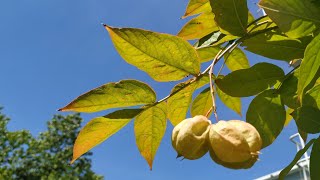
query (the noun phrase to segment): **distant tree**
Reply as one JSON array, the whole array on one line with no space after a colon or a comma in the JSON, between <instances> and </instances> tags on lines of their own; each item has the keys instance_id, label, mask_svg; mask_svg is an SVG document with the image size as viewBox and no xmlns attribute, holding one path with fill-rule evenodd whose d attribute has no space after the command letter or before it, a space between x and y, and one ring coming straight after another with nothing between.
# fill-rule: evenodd
<instances>
[{"instance_id":1,"label":"distant tree","mask_svg":"<svg viewBox=\"0 0 320 180\"><path fill-rule=\"evenodd\" d=\"M78 161L70 165L70 161L72 156L72 152L73 144L77 136L82 119L79 114L74 114L66 116L56 115L47 123L48 127L47 131L43 132L36 138L31 135L29 131L23 130L11 132L7 130L7 125L10 119L1 113L1 108L0 110L0 179L30 179L34 180L41 179L72 179L79 179L94 180L103 179L103 177L94 173L91 169L91 160L87 157L93 154L89 152Z\"/></svg>"}]
</instances>

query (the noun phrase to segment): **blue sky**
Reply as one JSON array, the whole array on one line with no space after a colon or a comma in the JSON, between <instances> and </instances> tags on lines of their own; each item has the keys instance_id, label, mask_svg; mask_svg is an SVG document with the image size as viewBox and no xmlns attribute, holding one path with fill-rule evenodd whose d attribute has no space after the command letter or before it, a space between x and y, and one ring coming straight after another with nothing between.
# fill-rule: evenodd
<instances>
[{"instance_id":1,"label":"blue sky","mask_svg":"<svg viewBox=\"0 0 320 180\"><path fill-rule=\"evenodd\" d=\"M187 0L110 0L106 1L98 0L46 0L10 0L8 1L0 1L0 80L1 84L0 93L0 105L5 107L4 112L12 119L9 125L10 130L28 129L35 135L46 129L46 121L50 119L57 109L63 106L80 94L108 82L114 82L123 79L137 79L149 83L156 91L159 99L168 94L175 83L163 83L155 82L143 72L128 64L119 56L114 48L107 32L101 25L101 23L119 27L136 27L165 33L176 34L186 21L180 19L188 2ZM182 160L175 160L176 154L171 146L170 138L172 127L169 123L168 128L154 161L153 171L150 171L146 162L140 155L135 145L132 122L118 133L105 142L93 149L93 169L98 173L103 175L108 179L128 179L132 180L157 179L193 179L198 178L221 179L253 179L282 168L290 162L295 153L295 146L288 139L290 135L296 133L296 127L292 122L272 145L263 150L259 161L250 170L230 170L217 165L207 155L196 161ZM228 109L218 101L218 111L220 119L240 119L238 115ZM260 61L266 61L280 65L288 72L287 65L278 61L270 60L248 53L251 65ZM105 115L113 110L90 114L82 114L86 124L92 118L99 115ZM250 98L243 100L243 115L246 112ZM250 9L255 9L255 1L249 0Z\"/></svg>"}]
</instances>

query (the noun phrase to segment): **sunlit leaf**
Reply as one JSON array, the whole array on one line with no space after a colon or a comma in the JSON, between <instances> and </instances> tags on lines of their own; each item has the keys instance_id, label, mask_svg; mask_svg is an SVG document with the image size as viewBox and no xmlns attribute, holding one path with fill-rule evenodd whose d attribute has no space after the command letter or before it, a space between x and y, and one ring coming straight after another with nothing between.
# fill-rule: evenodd
<instances>
[{"instance_id":1,"label":"sunlit leaf","mask_svg":"<svg viewBox=\"0 0 320 180\"><path fill-rule=\"evenodd\" d=\"M75 142L73 150L73 156L72 163L78 158L85 153L97 145L101 143L117 132L126 125L130 122L130 120L140 113L142 109L123 109L125 110L120 110L102 117L98 117L91 120L80 132Z\"/></svg>"},{"instance_id":2,"label":"sunlit leaf","mask_svg":"<svg viewBox=\"0 0 320 180\"><path fill-rule=\"evenodd\" d=\"M262 18L255 23L254 23L249 26L248 26L247 30L249 34L251 34L258 31L264 30L268 28L276 27L277 25L267 16L266 16Z\"/></svg>"},{"instance_id":3,"label":"sunlit leaf","mask_svg":"<svg viewBox=\"0 0 320 180\"><path fill-rule=\"evenodd\" d=\"M304 106L297 108L292 114L293 118L294 118L299 129L307 133L315 134L320 132L320 110L316 108L309 106Z\"/></svg>"},{"instance_id":4,"label":"sunlit leaf","mask_svg":"<svg viewBox=\"0 0 320 180\"><path fill-rule=\"evenodd\" d=\"M155 103L156 99L156 93L151 89L151 87L144 83L136 80L124 80L114 83L110 83L103 85L88 92L80 96L74 100L66 106L58 110L61 111L65 111L88 112L95 112L111 108L115 108L132 106Z\"/></svg>"},{"instance_id":5,"label":"sunlit leaf","mask_svg":"<svg viewBox=\"0 0 320 180\"><path fill-rule=\"evenodd\" d=\"M235 48L232 52L225 55L225 63L227 66L231 71L235 71L237 70L250 68L249 62L245 54L241 49L237 48Z\"/></svg>"},{"instance_id":6,"label":"sunlit leaf","mask_svg":"<svg viewBox=\"0 0 320 180\"><path fill-rule=\"evenodd\" d=\"M320 179L320 173L319 169L320 165L320 138L318 138L314 143L312 149L310 157L310 178L313 180Z\"/></svg>"},{"instance_id":7,"label":"sunlit leaf","mask_svg":"<svg viewBox=\"0 0 320 180\"><path fill-rule=\"evenodd\" d=\"M310 0L261 0L258 5L263 8L268 15L280 28L287 35L292 38L297 38L305 36L311 34L320 24L320 8L312 4Z\"/></svg>"},{"instance_id":8,"label":"sunlit leaf","mask_svg":"<svg viewBox=\"0 0 320 180\"><path fill-rule=\"evenodd\" d=\"M296 164L301 158L304 154L310 147L315 141L315 139L313 139L309 141L303 149L299 150L294 158L290 164L285 168L281 171L278 178L280 179L278 180L284 180L285 176L290 172L294 165L296 165Z\"/></svg>"},{"instance_id":9,"label":"sunlit leaf","mask_svg":"<svg viewBox=\"0 0 320 180\"><path fill-rule=\"evenodd\" d=\"M269 145L275 140L282 130L284 126L286 118L286 114L285 109L281 102L280 96L275 90L271 89L263 92L255 97L250 104L246 116L246 121L254 126L258 131L262 139L263 143L263 148Z\"/></svg>"},{"instance_id":10,"label":"sunlit leaf","mask_svg":"<svg viewBox=\"0 0 320 180\"><path fill-rule=\"evenodd\" d=\"M219 27L220 27L220 31L225 34L230 34L236 36L243 36L247 31L246 32L248 21L248 12L247 1L245 0L210 0L212 11L215 15L215 20Z\"/></svg>"},{"instance_id":11,"label":"sunlit leaf","mask_svg":"<svg viewBox=\"0 0 320 180\"><path fill-rule=\"evenodd\" d=\"M285 125L283 126L286 126L290 123L293 118L291 115L291 114L294 110L295 109L287 108L286 112L286 116Z\"/></svg>"},{"instance_id":12,"label":"sunlit leaf","mask_svg":"<svg viewBox=\"0 0 320 180\"><path fill-rule=\"evenodd\" d=\"M200 48L207 47L212 47L220 45L229 41L231 41L239 38L238 36L228 35L223 34L219 31L211 33L204 37L200 39L195 43L194 47Z\"/></svg>"},{"instance_id":13,"label":"sunlit leaf","mask_svg":"<svg viewBox=\"0 0 320 180\"><path fill-rule=\"evenodd\" d=\"M214 14L211 12L205 12L207 13L203 13L197 17L196 17L192 19L182 28L178 34L178 36L184 38L182 39L190 40L195 39L199 39L215 31L218 31L219 29L214 20Z\"/></svg>"},{"instance_id":14,"label":"sunlit leaf","mask_svg":"<svg viewBox=\"0 0 320 180\"><path fill-rule=\"evenodd\" d=\"M228 35L223 34L217 39L217 41L213 42L211 45L211 46L215 46L220 45L227 42L240 38L237 36L235 36L227 34Z\"/></svg>"},{"instance_id":15,"label":"sunlit leaf","mask_svg":"<svg viewBox=\"0 0 320 180\"><path fill-rule=\"evenodd\" d=\"M238 97L245 97L254 95L268 88L273 86L276 82L280 80L284 77L284 73L282 69L275 65L267 63L258 63L251 67L251 68L234 71L229 74L221 79L216 79L216 83L220 89L225 93L231 96Z\"/></svg>"},{"instance_id":16,"label":"sunlit leaf","mask_svg":"<svg viewBox=\"0 0 320 180\"><path fill-rule=\"evenodd\" d=\"M251 11L248 11L248 24L249 24L255 20L254 16L249 12Z\"/></svg>"},{"instance_id":17,"label":"sunlit leaf","mask_svg":"<svg viewBox=\"0 0 320 180\"><path fill-rule=\"evenodd\" d=\"M165 101L154 106L149 107L137 116L134 122L134 129L136 141L137 146L141 154L149 165L151 170L154 158L165 132L167 123L166 119L167 115L167 106Z\"/></svg>"},{"instance_id":18,"label":"sunlit leaf","mask_svg":"<svg viewBox=\"0 0 320 180\"><path fill-rule=\"evenodd\" d=\"M200 58L200 61L201 63L206 62L210 60L214 59L214 58L218 53L221 49L219 46L207 46L209 47L198 48L197 51Z\"/></svg>"},{"instance_id":19,"label":"sunlit leaf","mask_svg":"<svg viewBox=\"0 0 320 180\"><path fill-rule=\"evenodd\" d=\"M294 59L299 59L304 57L304 52L309 42L310 41L304 40L304 41L296 39L293 39L285 36L278 31L270 31L268 32L259 34L248 39L244 40L244 41L241 45L245 47L245 49L256 54L269 58L273 59L280 60L290 61Z\"/></svg>"},{"instance_id":20,"label":"sunlit leaf","mask_svg":"<svg viewBox=\"0 0 320 180\"><path fill-rule=\"evenodd\" d=\"M198 95L192 103L191 110L191 116L193 117L197 115L201 115L205 116L208 112L212 106L212 100L211 95L210 88L206 88Z\"/></svg>"},{"instance_id":21,"label":"sunlit leaf","mask_svg":"<svg viewBox=\"0 0 320 180\"><path fill-rule=\"evenodd\" d=\"M183 18L194 15L199 14L203 12L206 12L211 11L211 7L209 1L210 0L190 0L188 4L187 8L183 17L181 18Z\"/></svg>"},{"instance_id":22,"label":"sunlit leaf","mask_svg":"<svg viewBox=\"0 0 320 180\"><path fill-rule=\"evenodd\" d=\"M241 99L237 97L233 97L228 95L222 91L217 87L216 86L216 91L218 96L222 102L223 103L229 108L234 111L241 116L242 116L241 109L242 105L241 104Z\"/></svg>"},{"instance_id":23,"label":"sunlit leaf","mask_svg":"<svg viewBox=\"0 0 320 180\"><path fill-rule=\"evenodd\" d=\"M207 76L202 76L196 80L192 79L187 81L187 82L180 83L174 87L172 91L171 92L172 96L167 100L168 106L168 117L170 121L174 126L178 124L180 122L185 119L189 108L192 101L192 95L195 90L209 83L209 77Z\"/></svg>"},{"instance_id":24,"label":"sunlit leaf","mask_svg":"<svg viewBox=\"0 0 320 180\"><path fill-rule=\"evenodd\" d=\"M309 106L320 109L320 84L319 84L315 86L306 93L303 99L303 106Z\"/></svg>"},{"instance_id":25,"label":"sunlit leaf","mask_svg":"<svg viewBox=\"0 0 320 180\"><path fill-rule=\"evenodd\" d=\"M301 101L302 100L303 94L305 89L314 79L316 75L320 68L320 34L316 37L315 37L307 47L305 51L305 56L301 63L300 67L300 71L298 83L298 89L297 91L298 97Z\"/></svg>"},{"instance_id":26,"label":"sunlit leaf","mask_svg":"<svg viewBox=\"0 0 320 180\"><path fill-rule=\"evenodd\" d=\"M178 37L172 35L159 33L133 28L116 28L105 26L109 33L115 47L124 60L149 74L154 80L162 82L180 80L190 74L195 75L199 74L200 70L200 64L198 56L194 48L186 41Z\"/></svg>"}]
</instances>

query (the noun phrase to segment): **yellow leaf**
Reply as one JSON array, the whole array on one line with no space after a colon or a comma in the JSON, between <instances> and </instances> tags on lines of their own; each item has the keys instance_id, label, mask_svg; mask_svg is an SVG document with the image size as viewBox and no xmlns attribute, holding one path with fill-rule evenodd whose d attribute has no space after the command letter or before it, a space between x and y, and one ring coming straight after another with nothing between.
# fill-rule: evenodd
<instances>
[{"instance_id":1,"label":"yellow leaf","mask_svg":"<svg viewBox=\"0 0 320 180\"><path fill-rule=\"evenodd\" d=\"M197 17L196 17L191 20L182 28L178 34L178 36L183 38L187 40L198 39L199 39L211 33L211 32L218 31L219 29L214 20L214 14L211 12L205 12L207 13L203 13Z\"/></svg>"},{"instance_id":2,"label":"yellow leaf","mask_svg":"<svg viewBox=\"0 0 320 180\"><path fill-rule=\"evenodd\" d=\"M200 65L199 58L195 49L191 45L191 44L179 37L167 34L163 34L134 28L116 28L105 26L108 31L116 49L124 60L128 63L135 66L139 69L145 72L157 81L163 82L180 80L191 74L197 76L200 72Z\"/></svg>"},{"instance_id":3,"label":"yellow leaf","mask_svg":"<svg viewBox=\"0 0 320 180\"><path fill-rule=\"evenodd\" d=\"M101 143L117 132L122 128L129 123L131 119L135 117L137 114L141 112L141 109L126 109L124 110L120 110L103 117L98 117L93 119L82 129L78 135L74 145L73 152L73 158L71 162L72 163L82 155L97 145Z\"/></svg>"},{"instance_id":4,"label":"yellow leaf","mask_svg":"<svg viewBox=\"0 0 320 180\"><path fill-rule=\"evenodd\" d=\"M145 159L149 165L150 169L152 169L152 166L155 155L165 132L167 123L166 118L167 106L165 101L154 106L149 107L142 112L142 113L137 116L134 122L134 130L136 139L136 143L139 150L141 154Z\"/></svg>"},{"instance_id":5,"label":"yellow leaf","mask_svg":"<svg viewBox=\"0 0 320 180\"><path fill-rule=\"evenodd\" d=\"M186 9L184 16L181 18L186 18L186 17L202 13L203 12L209 12L211 11L211 7L209 1L210 0L190 0Z\"/></svg>"}]
</instances>

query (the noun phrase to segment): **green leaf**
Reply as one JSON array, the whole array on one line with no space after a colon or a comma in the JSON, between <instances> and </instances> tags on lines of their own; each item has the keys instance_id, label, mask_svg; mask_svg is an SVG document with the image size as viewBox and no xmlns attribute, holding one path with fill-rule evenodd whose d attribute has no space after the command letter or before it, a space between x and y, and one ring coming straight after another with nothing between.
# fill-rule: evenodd
<instances>
[{"instance_id":1,"label":"green leaf","mask_svg":"<svg viewBox=\"0 0 320 180\"><path fill-rule=\"evenodd\" d=\"M210 0L190 0L188 4L187 8L183 17L181 18L187 18L185 17L191 16L205 12L211 11L211 7L209 1Z\"/></svg>"},{"instance_id":2,"label":"green leaf","mask_svg":"<svg viewBox=\"0 0 320 180\"><path fill-rule=\"evenodd\" d=\"M299 129L307 133L315 134L320 132L320 118L319 120L320 114L320 110L316 108L309 106L304 106L297 108L292 114L293 118L294 118Z\"/></svg>"},{"instance_id":3,"label":"green leaf","mask_svg":"<svg viewBox=\"0 0 320 180\"><path fill-rule=\"evenodd\" d=\"M152 88L146 84L142 82L135 80L124 80L114 83L110 83L103 85L88 92L80 96L74 100L66 106L58 110L61 111L65 111L88 112L95 112L111 108L115 108L132 106L155 103L156 99L156 95Z\"/></svg>"},{"instance_id":4,"label":"green leaf","mask_svg":"<svg viewBox=\"0 0 320 180\"><path fill-rule=\"evenodd\" d=\"M196 79L191 79L185 82L179 84L175 86L171 92L171 97L167 100L168 106L168 117L173 126L177 125L180 122L185 119L190 105L192 101L192 95L195 90L209 83L209 77L207 76L201 76L200 78Z\"/></svg>"},{"instance_id":5,"label":"green leaf","mask_svg":"<svg viewBox=\"0 0 320 180\"><path fill-rule=\"evenodd\" d=\"M317 73L320 68L320 33L319 35L315 37L307 47L305 51L305 56L301 63L300 67L300 71L298 83L298 87L297 94L298 92L298 97L301 101L305 89L314 79Z\"/></svg>"},{"instance_id":6,"label":"green leaf","mask_svg":"<svg viewBox=\"0 0 320 180\"><path fill-rule=\"evenodd\" d=\"M201 63L209 61L213 59L214 59L214 57L218 54L221 49L221 47L217 46L207 46L209 47L198 48L197 51L200 58L200 61Z\"/></svg>"},{"instance_id":7,"label":"green leaf","mask_svg":"<svg viewBox=\"0 0 320 180\"><path fill-rule=\"evenodd\" d=\"M214 20L214 14L211 12L205 12L207 13L203 13L197 17L196 17L192 19L182 28L178 34L178 36L184 38L182 39L190 40L195 39L199 39L215 31L218 31L219 29Z\"/></svg>"},{"instance_id":8,"label":"green leaf","mask_svg":"<svg viewBox=\"0 0 320 180\"><path fill-rule=\"evenodd\" d=\"M268 88L273 86L276 82L280 80L284 77L284 73L282 69L275 65L267 63L258 63L251 67L251 68L234 71L229 74L221 79L216 79L216 83L221 90L225 93L231 96L236 97L245 97L254 95Z\"/></svg>"},{"instance_id":9,"label":"green leaf","mask_svg":"<svg viewBox=\"0 0 320 180\"><path fill-rule=\"evenodd\" d=\"M247 39L240 45L245 47L245 49L253 53L269 58L273 59L280 60L290 61L294 59L299 59L304 57L304 52L309 42L310 41L304 40L293 39L283 35L278 31L267 31L269 32L259 34L250 38Z\"/></svg>"},{"instance_id":10,"label":"green leaf","mask_svg":"<svg viewBox=\"0 0 320 180\"><path fill-rule=\"evenodd\" d=\"M280 88L279 87L279 92L282 100L285 105L293 109L295 109L299 107L300 105L297 98L297 87L299 75L299 69L296 69L293 73L288 76L283 82Z\"/></svg>"},{"instance_id":11,"label":"green leaf","mask_svg":"<svg viewBox=\"0 0 320 180\"><path fill-rule=\"evenodd\" d=\"M310 178L313 179L320 179L320 173L319 169L320 165L320 138L318 138L314 143L312 149L310 157Z\"/></svg>"},{"instance_id":12,"label":"green leaf","mask_svg":"<svg viewBox=\"0 0 320 180\"><path fill-rule=\"evenodd\" d=\"M237 70L250 68L249 62L245 54L241 49L237 48L235 48L232 52L225 55L225 63L227 66L231 71L235 71Z\"/></svg>"},{"instance_id":13,"label":"green leaf","mask_svg":"<svg viewBox=\"0 0 320 180\"><path fill-rule=\"evenodd\" d=\"M310 0L261 0L258 5L263 8L268 15L279 27L283 32L287 35L292 38L297 38L305 36L311 34L320 24L320 8L312 4Z\"/></svg>"},{"instance_id":14,"label":"green leaf","mask_svg":"<svg viewBox=\"0 0 320 180\"><path fill-rule=\"evenodd\" d=\"M230 34L236 36L241 36L245 35L247 31L246 32L248 21L248 12L247 1L245 0L210 0L212 11L215 15L215 20L219 27L220 27L220 31L225 34Z\"/></svg>"},{"instance_id":15,"label":"green leaf","mask_svg":"<svg viewBox=\"0 0 320 180\"><path fill-rule=\"evenodd\" d=\"M295 157L289 165L280 172L279 176L279 180L284 180L285 176L289 173L294 165L296 165L296 164L304 154L310 147L315 141L315 139L313 139L309 141L304 148L298 151Z\"/></svg>"},{"instance_id":16,"label":"green leaf","mask_svg":"<svg viewBox=\"0 0 320 180\"><path fill-rule=\"evenodd\" d=\"M216 91L218 96L222 102L223 103L229 108L234 111L241 116L242 116L241 109L242 105L241 104L241 99L237 97L233 97L226 94L217 87L216 86Z\"/></svg>"},{"instance_id":17,"label":"green leaf","mask_svg":"<svg viewBox=\"0 0 320 180\"><path fill-rule=\"evenodd\" d=\"M250 104L246 116L246 121L254 126L258 131L262 139L263 143L263 147L269 146L276 138L281 132L284 126L286 118L286 114L284 106L282 105L280 95L274 89L270 89L263 92L255 97Z\"/></svg>"},{"instance_id":18,"label":"green leaf","mask_svg":"<svg viewBox=\"0 0 320 180\"><path fill-rule=\"evenodd\" d=\"M116 28L105 26L108 31L116 49L124 60L149 74L154 80L163 82L170 81L180 80L190 74L195 75L199 74L200 70L200 65L199 58L194 48L186 41L178 37L172 35L157 33L140 29L128 28Z\"/></svg>"},{"instance_id":19,"label":"green leaf","mask_svg":"<svg viewBox=\"0 0 320 180\"><path fill-rule=\"evenodd\" d=\"M167 112L167 106L165 102L163 102L151 107L146 109L141 113L137 116L134 122L134 129L136 141L137 146L141 154L145 159L149 165L150 169L152 169L152 166L155 155L162 139L165 133L167 121L166 122Z\"/></svg>"},{"instance_id":20,"label":"green leaf","mask_svg":"<svg viewBox=\"0 0 320 180\"><path fill-rule=\"evenodd\" d=\"M102 117L98 117L91 120L80 132L75 142L73 150L73 158L71 162L72 163L82 155L97 145L101 143L117 132L126 125L130 122L130 120L140 113L142 109L123 109L125 110L120 110Z\"/></svg>"},{"instance_id":21,"label":"green leaf","mask_svg":"<svg viewBox=\"0 0 320 180\"><path fill-rule=\"evenodd\" d=\"M306 93L303 99L303 106L309 106L320 109L320 84L319 84L315 86Z\"/></svg>"},{"instance_id":22,"label":"green leaf","mask_svg":"<svg viewBox=\"0 0 320 180\"><path fill-rule=\"evenodd\" d=\"M213 104L212 103L210 88L206 88L196 97L191 106L191 116L193 117L197 115L203 115L203 116L207 115L207 113L211 108Z\"/></svg>"}]
</instances>

